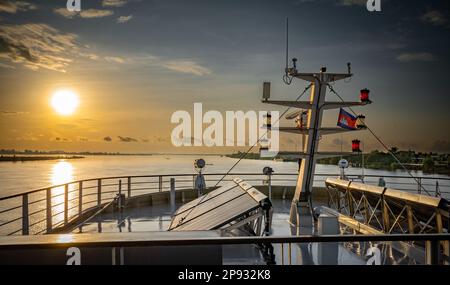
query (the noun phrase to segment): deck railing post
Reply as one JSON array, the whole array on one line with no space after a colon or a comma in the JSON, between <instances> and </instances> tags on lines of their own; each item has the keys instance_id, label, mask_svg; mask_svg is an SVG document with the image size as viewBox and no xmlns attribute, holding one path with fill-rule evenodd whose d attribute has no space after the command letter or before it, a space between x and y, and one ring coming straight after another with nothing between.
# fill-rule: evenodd
<instances>
[{"instance_id":1,"label":"deck railing post","mask_svg":"<svg viewBox=\"0 0 450 285\"><path fill-rule=\"evenodd\" d=\"M22 197L22 235L29 235L29 211L28 198L28 194L23 194Z\"/></svg>"},{"instance_id":2,"label":"deck railing post","mask_svg":"<svg viewBox=\"0 0 450 285\"><path fill-rule=\"evenodd\" d=\"M422 186L421 187L422 183L421 178L418 178L418 193L421 194L421 190Z\"/></svg>"},{"instance_id":3,"label":"deck railing post","mask_svg":"<svg viewBox=\"0 0 450 285\"><path fill-rule=\"evenodd\" d=\"M175 178L170 178L170 201L171 211L174 212L175 210L175 194L176 196L175 189Z\"/></svg>"},{"instance_id":4,"label":"deck railing post","mask_svg":"<svg viewBox=\"0 0 450 285\"><path fill-rule=\"evenodd\" d=\"M68 184L65 184L64 189L64 224L66 225L68 222Z\"/></svg>"},{"instance_id":5,"label":"deck railing post","mask_svg":"<svg viewBox=\"0 0 450 285\"><path fill-rule=\"evenodd\" d=\"M81 181L79 182L78 201L78 214L80 217L82 213L83 197L83 182Z\"/></svg>"},{"instance_id":6,"label":"deck railing post","mask_svg":"<svg viewBox=\"0 0 450 285\"><path fill-rule=\"evenodd\" d=\"M439 262L439 242L437 241L426 241L425 244L425 250L426 264L429 265L437 265Z\"/></svg>"},{"instance_id":7,"label":"deck railing post","mask_svg":"<svg viewBox=\"0 0 450 285\"><path fill-rule=\"evenodd\" d=\"M435 197L440 197L441 195L439 187L439 183L436 179Z\"/></svg>"},{"instance_id":8,"label":"deck railing post","mask_svg":"<svg viewBox=\"0 0 450 285\"><path fill-rule=\"evenodd\" d=\"M46 191L46 229L47 233L50 233L52 229L52 189L50 188L49 187Z\"/></svg>"},{"instance_id":9,"label":"deck railing post","mask_svg":"<svg viewBox=\"0 0 450 285\"><path fill-rule=\"evenodd\" d=\"M162 176L157 177L159 178L159 192L163 191L162 190Z\"/></svg>"},{"instance_id":10,"label":"deck railing post","mask_svg":"<svg viewBox=\"0 0 450 285\"><path fill-rule=\"evenodd\" d=\"M101 198L102 200L101 193L102 183L101 179L98 179L97 195L97 205L100 206L101 204Z\"/></svg>"},{"instance_id":11,"label":"deck railing post","mask_svg":"<svg viewBox=\"0 0 450 285\"><path fill-rule=\"evenodd\" d=\"M128 177L127 181L128 187L128 197L131 197L131 177Z\"/></svg>"}]
</instances>

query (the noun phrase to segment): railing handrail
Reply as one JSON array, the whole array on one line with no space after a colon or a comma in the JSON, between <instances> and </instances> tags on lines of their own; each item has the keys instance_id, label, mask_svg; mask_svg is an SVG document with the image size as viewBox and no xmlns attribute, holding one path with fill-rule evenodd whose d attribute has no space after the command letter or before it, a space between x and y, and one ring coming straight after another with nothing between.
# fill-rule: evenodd
<instances>
[{"instance_id":1,"label":"railing handrail","mask_svg":"<svg viewBox=\"0 0 450 285\"><path fill-rule=\"evenodd\" d=\"M354 235L310 235L288 236L270 236L254 237L250 236L230 237L192 237L180 238L156 237L152 236L147 233L121 233L119 237L116 233L102 233L101 239L95 238L91 240L87 239L85 235L96 235L94 234L80 234L72 235L66 242L63 237L68 235L66 234L26 237L26 242L21 237L0 237L0 250L23 249L36 249L59 248L63 246L88 247L126 247L149 246L167 246L210 245L254 244L257 243L272 243L276 244L295 243L346 242L360 242L415 241L445 241L450 239L450 234L446 233L425 234L400 234Z\"/></svg>"},{"instance_id":2,"label":"railing handrail","mask_svg":"<svg viewBox=\"0 0 450 285\"><path fill-rule=\"evenodd\" d=\"M139 178L173 177L189 176L191 177L197 173L185 173L183 174L167 174L137 175L133 175L115 176L92 178L77 180L61 184L49 186L15 194L7 196L0 197L0 201L19 197L26 194L31 194L35 193L65 186L82 182L88 182L102 180L118 179ZM395 178L401 178L412 179L411 176L395 175L382 175L368 174L363 177L372 177ZM435 177L419 176L415 176L415 178L424 180L428 179L433 180L446 180L450 181L450 177ZM248 173L244 172L242 173L230 173L226 176L238 175L253 176L263 176L263 173ZM286 176L290 175L295 176L299 173L273 173L272 176ZM318 173L314 176L339 176L339 174L335 173ZM204 176L213 176L224 175L224 173L203 173ZM348 174L347 177L359 177L362 175L356 174Z\"/></svg>"}]
</instances>

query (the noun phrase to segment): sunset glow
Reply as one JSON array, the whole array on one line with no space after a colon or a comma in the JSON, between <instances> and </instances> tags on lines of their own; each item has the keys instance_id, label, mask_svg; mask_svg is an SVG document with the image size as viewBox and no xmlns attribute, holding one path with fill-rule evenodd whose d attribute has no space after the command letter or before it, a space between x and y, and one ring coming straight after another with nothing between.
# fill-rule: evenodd
<instances>
[{"instance_id":1,"label":"sunset glow","mask_svg":"<svg viewBox=\"0 0 450 285\"><path fill-rule=\"evenodd\" d=\"M64 116L70 115L74 113L79 104L79 100L77 94L71 90L58 90L53 95L51 100L51 104L55 111L61 115L66 115Z\"/></svg>"}]
</instances>

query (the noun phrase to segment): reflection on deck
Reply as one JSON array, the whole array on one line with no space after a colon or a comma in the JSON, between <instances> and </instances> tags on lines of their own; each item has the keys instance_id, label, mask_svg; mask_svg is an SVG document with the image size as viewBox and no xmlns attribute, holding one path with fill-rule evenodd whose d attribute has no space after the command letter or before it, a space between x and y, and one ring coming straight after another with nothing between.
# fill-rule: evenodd
<instances>
[{"instance_id":1,"label":"reflection on deck","mask_svg":"<svg viewBox=\"0 0 450 285\"><path fill-rule=\"evenodd\" d=\"M123 212L106 213L99 216L77 229L72 233L106 233L145 232L166 231L170 225L171 217L171 207L167 204L135 208L125 208ZM274 247L275 260L276 264L291 264L308 265L319 264L316 256L317 248L317 243L306 244L278 245ZM265 261L256 245L222 245L222 264L265 265ZM286 199L273 199L272 202L274 211L272 218L272 227L271 236L287 236L291 235L291 226L288 221L291 201ZM365 264L365 260L359 256L346 249L342 243L339 246L338 264ZM314 233L314 228L302 227L300 231L305 235L309 235ZM177 207L183 205L178 202Z\"/></svg>"}]
</instances>

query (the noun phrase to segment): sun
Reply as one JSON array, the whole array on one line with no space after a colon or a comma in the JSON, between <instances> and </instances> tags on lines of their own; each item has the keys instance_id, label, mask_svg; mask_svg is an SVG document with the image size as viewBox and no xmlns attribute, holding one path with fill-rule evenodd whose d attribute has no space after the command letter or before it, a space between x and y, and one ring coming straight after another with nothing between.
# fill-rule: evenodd
<instances>
[{"instance_id":1,"label":"sun","mask_svg":"<svg viewBox=\"0 0 450 285\"><path fill-rule=\"evenodd\" d=\"M60 114L63 115L70 115L74 113L79 104L78 96L77 95L74 91L70 90L57 90L53 95L51 100L51 104L55 111Z\"/></svg>"}]
</instances>

